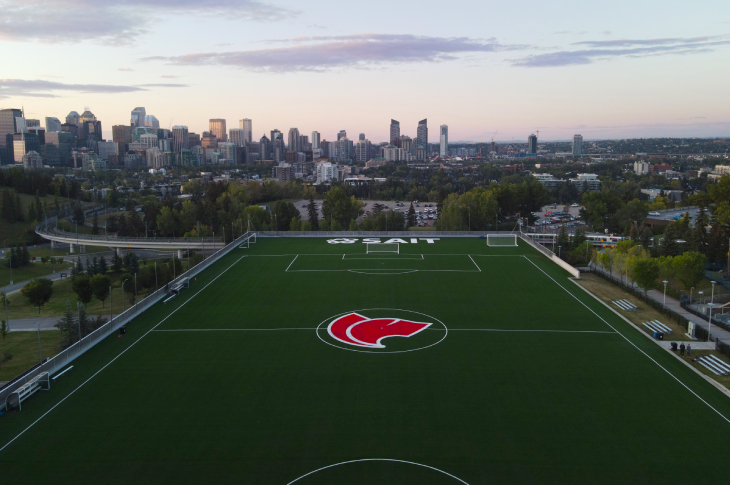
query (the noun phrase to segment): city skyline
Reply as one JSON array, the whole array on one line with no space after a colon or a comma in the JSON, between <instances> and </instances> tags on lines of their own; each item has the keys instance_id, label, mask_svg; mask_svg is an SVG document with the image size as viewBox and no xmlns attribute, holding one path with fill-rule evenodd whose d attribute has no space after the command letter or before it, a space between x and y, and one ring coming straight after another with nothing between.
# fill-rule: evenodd
<instances>
[{"instance_id":1,"label":"city skyline","mask_svg":"<svg viewBox=\"0 0 730 485\"><path fill-rule=\"evenodd\" d=\"M171 13L166 2L121 0L110 6L76 0L60 5L34 0L21 4L0 0L4 14L0 37L6 55L0 89L0 108L24 107L28 118L63 117L71 110L88 107L103 121L107 139L112 125L128 124L130 108L143 106L156 115L162 128L184 124L193 132L205 131L209 118L227 119L230 128L245 117L256 121L252 138L257 139L273 127L298 127L303 134L317 129L327 140L344 127L353 133L366 132L371 140L388 140L388 119L400 120L403 134L415 138L413 127L425 116L436 126L448 123L450 141L489 142L497 129L496 142L518 141L539 130L543 140L569 140L578 132L588 139L727 136L730 131L730 93L722 86L730 69L724 61L730 48L730 7L723 1L669 8L655 0L635 4L623 1L565 9L568 15L557 15L554 6L524 0L508 5L454 1L447 10L486 19L486 24L443 23L443 6L434 2L403 1L395 5L377 0L356 15L336 2L323 0L304 9L292 0L261 2L237 0L181 0ZM69 56L90 60L68 69ZM206 36L190 36L187 32L205 29ZM517 11L531 11L530 16L515 17ZM296 94L297 103L287 101Z\"/></svg>"}]
</instances>

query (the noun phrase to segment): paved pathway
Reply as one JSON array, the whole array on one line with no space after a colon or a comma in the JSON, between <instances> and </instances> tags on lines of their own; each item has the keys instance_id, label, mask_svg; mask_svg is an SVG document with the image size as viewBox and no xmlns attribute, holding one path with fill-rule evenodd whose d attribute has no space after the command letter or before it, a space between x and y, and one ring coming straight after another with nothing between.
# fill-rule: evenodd
<instances>
[{"instance_id":1,"label":"paved pathway","mask_svg":"<svg viewBox=\"0 0 730 485\"><path fill-rule=\"evenodd\" d=\"M682 308L679 301L667 295L666 300L666 307L669 309L706 329L708 328L708 321L689 312ZM711 330L711 334L712 338L720 338L722 342L730 343L730 332L727 331L713 324ZM664 293L658 290L649 290L646 295L658 303L664 304ZM634 282L633 286L639 291L643 291ZM599 268L598 270L608 275L609 274Z\"/></svg>"},{"instance_id":2,"label":"paved pathway","mask_svg":"<svg viewBox=\"0 0 730 485\"><path fill-rule=\"evenodd\" d=\"M40 330L44 331L51 330L56 330L55 325L60 319L62 317L40 317L36 318L16 319L10 321L10 332L23 331L37 331L40 322ZM88 318L96 318L92 315L89 315ZM104 315L108 319L108 315ZM115 318L118 315L114 315Z\"/></svg>"},{"instance_id":3,"label":"paved pathway","mask_svg":"<svg viewBox=\"0 0 730 485\"><path fill-rule=\"evenodd\" d=\"M675 342L679 346L682 342L686 345L689 343L691 346L692 350L715 350L715 342L705 342L693 341L689 342L685 341L684 342L676 341ZM661 347L667 349L671 348L672 339L667 339L669 340L657 341L657 342Z\"/></svg>"}]
</instances>

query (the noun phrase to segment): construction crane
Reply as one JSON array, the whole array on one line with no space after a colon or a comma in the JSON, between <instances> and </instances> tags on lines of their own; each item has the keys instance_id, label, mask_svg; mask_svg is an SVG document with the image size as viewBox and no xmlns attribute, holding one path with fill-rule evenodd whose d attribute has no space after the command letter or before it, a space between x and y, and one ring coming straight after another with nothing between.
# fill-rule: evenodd
<instances>
[{"instance_id":1,"label":"construction crane","mask_svg":"<svg viewBox=\"0 0 730 485\"><path fill-rule=\"evenodd\" d=\"M491 141L494 142L494 137L495 139L497 132L498 134L498 131L497 129L492 137Z\"/></svg>"}]
</instances>

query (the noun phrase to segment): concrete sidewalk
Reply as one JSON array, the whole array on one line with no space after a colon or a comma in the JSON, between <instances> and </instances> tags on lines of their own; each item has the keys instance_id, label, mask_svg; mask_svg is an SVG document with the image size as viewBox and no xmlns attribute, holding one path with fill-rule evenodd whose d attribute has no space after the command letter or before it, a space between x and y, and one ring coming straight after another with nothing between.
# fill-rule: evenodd
<instances>
[{"instance_id":1,"label":"concrete sidewalk","mask_svg":"<svg viewBox=\"0 0 730 485\"><path fill-rule=\"evenodd\" d=\"M56 331L55 325L62 317L40 317L38 318L15 319L10 321L10 332L37 331L40 323L40 330L45 331ZM87 318L96 318L96 315L88 315ZM109 315L104 315L108 319ZM115 317L118 315L112 315Z\"/></svg>"}]
</instances>

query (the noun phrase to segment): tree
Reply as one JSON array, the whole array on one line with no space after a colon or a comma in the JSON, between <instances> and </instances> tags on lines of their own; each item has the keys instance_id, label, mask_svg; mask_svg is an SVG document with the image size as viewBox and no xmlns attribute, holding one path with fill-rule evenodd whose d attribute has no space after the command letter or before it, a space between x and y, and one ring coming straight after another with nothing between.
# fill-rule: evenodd
<instances>
[{"instance_id":1,"label":"tree","mask_svg":"<svg viewBox=\"0 0 730 485\"><path fill-rule=\"evenodd\" d=\"M44 265L49 262L49 259L51 259L47 256L41 256L41 261L43 265Z\"/></svg>"},{"instance_id":2,"label":"tree","mask_svg":"<svg viewBox=\"0 0 730 485\"><path fill-rule=\"evenodd\" d=\"M604 269L604 270L609 272L609 274L612 274L614 266L614 252L610 249L606 249L603 253L598 256L598 260L600 264Z\"/></svg>"},{"instance_id":3,"label":"tree","mask_svg":"<svg viewBox=\"0 0 730 485\"><path fill-rule=\"evenodd\" d=\"M21 292L29 301L33 305L38 307L40 313L42 306L50 300L53 292L53 282L47 278L36 278L22 287Z\"/></svg>"},{"instance_id":4,"label":"tree","mask_svg":"<svg viewBox=\"0 0 730 485\"><path fill-rule=\"evenodd\" d=\"M90 284L90 276L83 274L79 274L72 277L71 281L73 290L76 294L79 301L85 304L90 302L93 296L93 291Z\"/></svg>"},{"instance_id":5,"label":"tree","mask_svg":"<svg viewBox=\"0 0 730 485\"><path fill-rule=\"evenodd\" d=\"M91 277L89 282L93 292L94 296L102 302L102 306L104 306L105 302L109 295L110 289L110 278L105 275L98 274Z\"/></svg>"},{"instance_id":6,"label":"tree","mask_svg":"<svg viewBox=\"0 0 730 485\"><path fill-rule=\"evenodd\" d=\"M324 199L322 209L324 218L330 221L330 225L333 226L334 221L338 221L339 227L348 226L350 219L357 219L362 213L362 203L354 199L354 197L348 196L347 192L342 187L336 186L329 190ZM330 230L337 230L332 228Z\"/></svg>"},{"instance_id":7,"label":"tree","mask_svg":"<svg viewBox=\"0 0 730 485\"><path fill-rule=\"evenodd\" d=\"M706 257L701 253L694 251L690 251L674 257L673 262L674 273L677 279L688 291L704 279L704 271L707 261Z\"/></svg>"},{"instance_id":8,"label":"tree","mask_svg":"<svg viewBox=\"0 0 730 485\"><path fill-rule=\"evenodd\" d=\"M656 259L650 258L636 258L633 262L631 269L632 276L637 285L644 290L645 297L647 294L648 289L654 285L660 274L660 264Z\"/></svg>"},{"instance_id":9,"label":"tree","mask_svg":"<svg viewBox=\"0 0 730 485\"><path fill-rule=\"evenodd\" d=\"M104 274L109 270L106 260L104 256L100 256L98 266L99 264L99 273Z\"/></svg>"},{"instance_id":10,"label":"tree","mask_svg":"<svg viewBox=\"0 0 730 485\"><path fill-rule=\"evenodd\" d=\"M5 320L1 320L0 323L0 335L2 338L4 340L9 332L8 329L7 324Z\"/></svg>"},{"instance_id":11,"label":"tree","mask_svg":"<svg viewBox=\"0 0 730 485\"><path fill-rule=\"evenodd\" d=\"M127 273L123 273L125 274L120 275L120 279L124 293L128 300L130 305L133 305L135 301L134 275Z\"/></svg>"},{"instance_id":12,"label":"tree","mask_svg":"<svg viewBox=\"0 0 730 485\"><path fill-rule=\"evenodd\" d=\"M136 274L139 270L139 259L135 252L128 252L124 257L124 264L131 273Z\"/></svg>"},{"instance_id":13,"label":"tree","mask_svg":"<svg viewBox=\"0 0 730 485\"><path fill-rule=\"evenodd\" d=\"M79 339L78 322L75 314L72 309L69 301L67 299L66 304L66 308L62 317L54 326L59 329L64 340L65 346L69 346Z\"/></svg>"},{"instance_id":14,"label":"tree","mask_svg":"<svg viewBox=\"0 0 730 485\"><path fill-rule=\"evenodd\" d=\"M123 259L119 256L118 252L115 251L112 257L112 269L114 272L118 272L121 270L123 263Z\"/></svg>"},{"instance_id":15,"label":"tree","mask_svg":"<svg viewBox=\"0 0 730 485\"><path fill-rule=\"evenodd\" d=\"M85 221L84 214L83 210L79 204L76 204L74 210L73 217L72 221L79 225L83 225Z\"/></svg>"},{"instance_id":16,"label":"tree","mask_svg":"<svg viewBox=\"0 0 730 485\"><path fill-rule=\"evenodd\" d=\"M311 230L315 231L319 231L319 221L318 214L315 203L313 197L310 197L310 200L307 206L308 216L308 220L311 226Z\"/></svg>"},{"instance_id":17,"label":"tree","mask_svg":"<svg viewBox=\"0 0 730 485\"><path fill-rule=\"evenodd\" d=\"M92 223L92 235L98 235L99 233L99 219L98 212L95 212L93 216Z\"/></svg>"},{"instance_id":18,"label":"tree","mask_svg":"<svg viewBox=\"0 0 730 485\"><path fill-rule=\"evenodd\" d=\"M411 201L407 216L407 227L412 227L416 226L416 222L417 223L415 210L413 204Z\"/></svg>"},{"instance_id":19,"label":"tree","mask_svg":"<svg viewBox=\"0 0 730 485\"><path fill-rule=\"evenodd\" d=\"M289 230L292 219L300 219L299 211L292 202L276 201L272 208L272 212L275 222L277 231L284 231Z\"/></svg>"}]
</instances>

